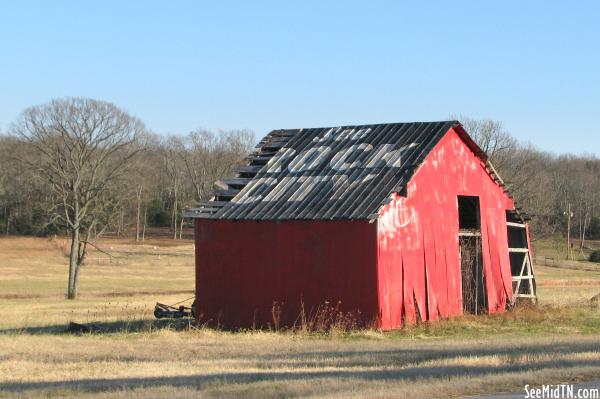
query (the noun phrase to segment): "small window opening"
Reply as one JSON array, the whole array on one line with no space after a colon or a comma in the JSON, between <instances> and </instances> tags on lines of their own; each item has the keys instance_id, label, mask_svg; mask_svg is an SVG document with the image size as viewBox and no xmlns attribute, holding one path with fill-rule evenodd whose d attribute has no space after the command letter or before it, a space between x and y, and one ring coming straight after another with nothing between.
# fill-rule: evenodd
<instances>
[{"instance_id":1,"label":"small window opening","mask_svg":"<svg viewBox=\"0 0 600 399\"><path fill-rule=\"evenodd\" d=\"M475 196L458 196L459 227L462 230L480 230L480 214L479 197Z\"/></svg>"}]
</instances>

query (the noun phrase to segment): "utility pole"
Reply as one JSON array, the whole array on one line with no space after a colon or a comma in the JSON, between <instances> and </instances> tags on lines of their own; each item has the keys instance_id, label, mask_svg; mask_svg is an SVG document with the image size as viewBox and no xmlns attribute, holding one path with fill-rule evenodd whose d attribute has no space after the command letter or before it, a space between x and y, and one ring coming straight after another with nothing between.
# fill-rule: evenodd
<instances>
[{"instance_id":1,"label":"utility pole","mask_svg":"<svg viewBox=\"0 0 600 399\"><path fill-rule=\"evenodd\" d=\"M571 256L570 255L571 251L570 250L570 238L571 220L572 214L571 209L571 205L572 204L568 203L567 210L567 260L570 260Z\"/></svg>"}]
</instances>

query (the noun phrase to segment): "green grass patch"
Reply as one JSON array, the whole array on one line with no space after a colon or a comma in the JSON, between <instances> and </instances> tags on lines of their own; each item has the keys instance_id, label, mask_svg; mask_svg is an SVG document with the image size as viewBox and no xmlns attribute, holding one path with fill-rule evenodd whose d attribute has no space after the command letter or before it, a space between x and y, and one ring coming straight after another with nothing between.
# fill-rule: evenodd
<instances>
[{"instance_id":1,"label":"green grass patch","mask_svg":"<svg viewBox=\"0 0 600 399\"><path fill-rule=\"evenodd\" d=\"M501 314L483 315L476 316L468 315L446 320L422 323L412 326L407 326L400 330L389 333L390 336L401 338L435 338L448 337L483 338L492 335L510 335L519 336L565 334L600 334L600 310L590 306L586 307L580 306L558 306L544 305L542 306L522 306Z\"/></svg>"}]
</instances>

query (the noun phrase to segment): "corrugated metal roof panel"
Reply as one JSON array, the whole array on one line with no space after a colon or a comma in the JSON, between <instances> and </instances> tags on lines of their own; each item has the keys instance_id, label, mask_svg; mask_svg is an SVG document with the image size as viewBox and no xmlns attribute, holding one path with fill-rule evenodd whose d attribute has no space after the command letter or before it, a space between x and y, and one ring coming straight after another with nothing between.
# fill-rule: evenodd
<instances>
[{"instance_id":1,"label":"corrugated metal roof panel","mask_svg":"<svg viewBox=\"0 0 600 399\"><path fill-rule=\"evenodd\" d=\"M219 203L220 208L213 212L189 211L188 216L218 219L249 220L366 219L373 216L392 193L402 191L416 169L423 161L429 152L453 125L457 125L457 121L443 121L332 127L326 128L276 130L266 136L248 158L249 166L237 169L241 171L251 171L252 175L239 176L252 179L229 202ZM224 184L234 180L223 179Z\"/></svg>"}]
</instances>

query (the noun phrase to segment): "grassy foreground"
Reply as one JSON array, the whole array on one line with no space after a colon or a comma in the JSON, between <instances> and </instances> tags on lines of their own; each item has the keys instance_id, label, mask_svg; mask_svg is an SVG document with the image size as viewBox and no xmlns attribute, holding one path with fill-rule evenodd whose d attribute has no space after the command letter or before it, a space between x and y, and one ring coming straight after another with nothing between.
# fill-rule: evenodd
<instances>
[{"instance_id":1,"label":"grassy foreground","mask_svg":"<svg viewBox=\"0 0 600 399\"><path fill-rule=\"evenodd\" d=\"M0 238L0 298L3 304L0 322L0 397L44 398L49 397L156 397L160 398L225 397L455 397L490 392L521 390L525 384L553 383L600 378L600 309L589 305L589 297L600 292L600 272L540 266L536 267L541 306L531 308L520 308L507 314L463 318L410 327L396 332L362 331L324 335L258 332L227 333L205 329L188 329L180 331L153 323L151 313L154 302L173 303L193 295L193 241L158 240L141 245L122 240L107 240L101 244L116 254L112 262L102 253L94 252L82 273L79 301L64 300L67 273L63 241L31 238ZM69 321L92 322L117 328L112 333L73 335L62 333Z\"/></svg>"}]
</instances>

